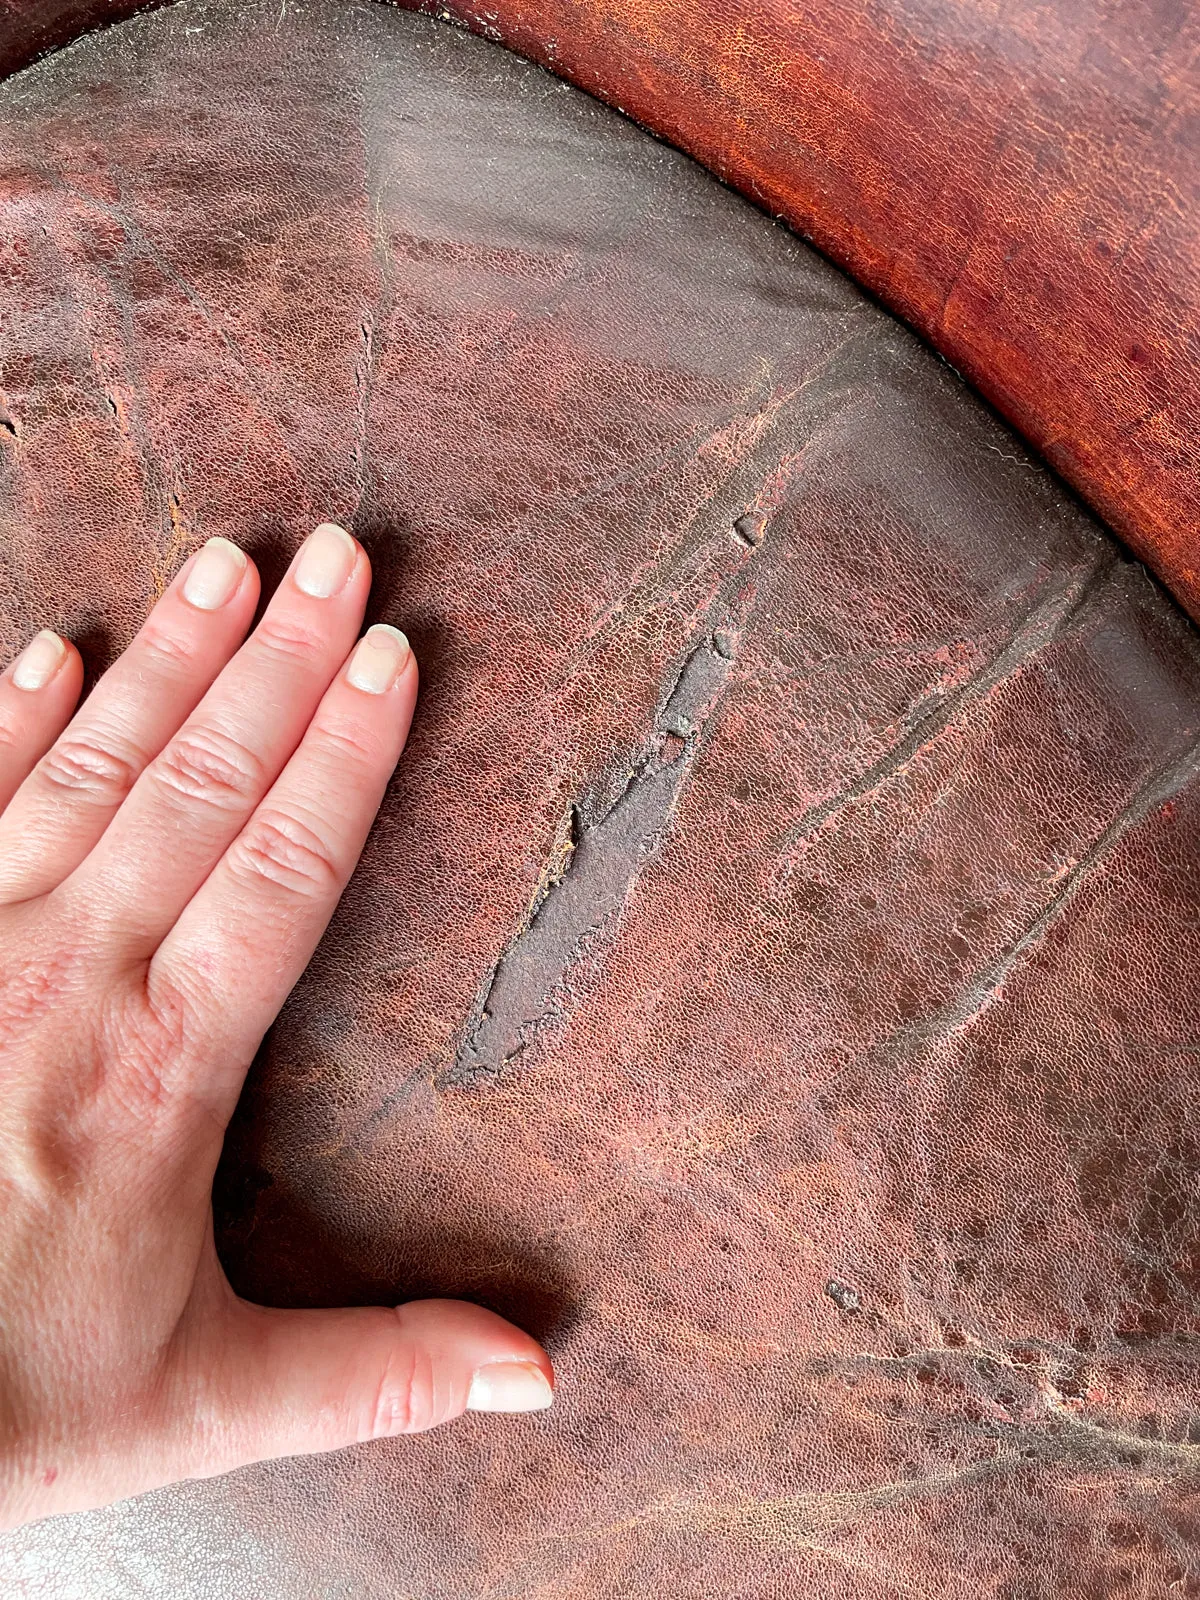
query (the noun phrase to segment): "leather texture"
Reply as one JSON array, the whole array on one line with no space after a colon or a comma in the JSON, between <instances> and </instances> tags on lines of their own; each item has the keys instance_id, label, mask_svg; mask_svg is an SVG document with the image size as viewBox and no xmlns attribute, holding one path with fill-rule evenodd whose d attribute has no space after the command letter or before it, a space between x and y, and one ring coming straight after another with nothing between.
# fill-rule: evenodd
<instances>
[{"instance_id":1,"label":"leather texture","mask_svg":"<svg viewBox=\"0 0 1200 1600\"><path fill-rule=\"evenodd\" d=\"M0 75L10 75L44 54L69 44L88 31L117 22L148 8L145 0L0 0Z\"/></svg>"},{"instance_id":2,"label":"leather texture","mask_svg":"<svg viewBox=\"0 0 1200 1600\"><path fill-rule=\"evenodd\" d=\"M1200 11L1187 0L1083 0L1048 6L1029 0L821 0L803 7L787 0L399 0L503 42L635 117L792 225L931 341L1168 584L1195 617L1200 610L1200 73ZM130 15L137 0L0 0L0 72L76 35L86 23Z\"/></svg>"},{"instance_id":3,"label":"leather texture","mask_svg":"<svg viewBox=\"0 0 1200 1600\"><path fill-rule=\"evenodd\" d=\"M26 1599L784 1600L1103 1600L1200 1594L1200 1083L1200 647L1187 619L949 369L830 265L687 159L533 66L459 30L356 0L184 1L85 40L0 86L1 601L8 647L43 622L82 640L94 666L112 657L185 552L215 533L245 540L272 576L315 520L341 517L366 540L379 573L373 612L412 634L424 675L415 735L343 909L257 1061L232 1132L217 1199L223 1253L239 1290L278 1304L332 1304L449 1292L489 1303L546 1338L561 1377L554 1411L529 1419L467 1418L438 1434L262 1467L0 1540L5 1592Z\"/></svg>"},{"instance_id":4,"label":"leather texture","mask_svg":"<svg viewBox=\"0 0 1200 1600\"><path fill-rule=\"evenodd\" d=\"M1045 5L1029 0L817 0L442 0L419 0L423 10L458 17L632 114L798 230L928 338L1171 586L1193 616L1200 615L1200 11L1190 0L1081 0Z\"/></svg>"}]
</instances>

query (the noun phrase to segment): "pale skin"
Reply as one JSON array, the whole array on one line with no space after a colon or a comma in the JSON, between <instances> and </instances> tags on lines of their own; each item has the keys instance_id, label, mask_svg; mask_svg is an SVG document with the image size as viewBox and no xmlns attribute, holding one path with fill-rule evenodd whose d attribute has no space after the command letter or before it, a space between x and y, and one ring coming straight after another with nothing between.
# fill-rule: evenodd
<instances>
[{"instance_id":1,"label":"pale skin","mask_svg":"<svg viewBox=\"0 0 1200 1600\"><path fill-rule=\"evenodd\" d=\"M370 581L368 557L345 531L325 524L306 541L249 639L260 586L252 561L220 539L189 559L127 650L76 711L84 669L70 643L43 631L0 678L0 1525L96 1507L185 1478L214 1476L253 1462L427 1429L472 1411L536 1411L551 1404L553 1375L547 1354L526 1334L479 1306L443 1300L347 1310L283 1311L253 1306L233 1292L215 1251L210 1189L225 1130L256 1047L310 958L351 875L406 738L417 694L418 668L403 633L378 626L359 638Z\"/></svg>"}]
</instances>

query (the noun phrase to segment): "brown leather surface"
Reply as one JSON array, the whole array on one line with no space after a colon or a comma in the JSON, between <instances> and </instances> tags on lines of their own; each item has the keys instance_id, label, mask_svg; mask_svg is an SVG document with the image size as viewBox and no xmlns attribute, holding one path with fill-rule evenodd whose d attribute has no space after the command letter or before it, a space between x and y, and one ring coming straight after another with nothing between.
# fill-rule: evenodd
<instances>
[{"instance_id":1,"label":"brown leather surface","mask_svg":"<svg viewBox=\"0 0 1200 1600\"><path fill-rule=\"evenodd\" d=\"M222 1251L242 1292L293 1305L459 1292L499 1308L547 1339L561 1380L555 1410L528 1420L470 1417L437 1434L261 1468L18 1533L0 1542L5 1593L30 1597L788 1600L906 1597L1078 1600L1200 1594L1200 1226L1197 1032L1200 961L1200 648L1184 618L947 368L828 265L684 158L533 67L468 35L363 2L186 0L57 55L0 89L3 271L0 596L7 647L44 621L110 657L186 550L217 532L244 538L272 574L315 519L343 517L367 540L379 575L374 614L405 626L421 655L424 693L412 744L344 908L251 1075L220 1183Z\"/></svg>"},{"instance_id":2,"label":"brown leather surface","mask_svg":"<svg viewBox=\"0 0 1200 1600\"><path fill-rule=\"evenodd\" d=\"M420 0L421 10L458 17L636 117L796 228L932 341L1165 580L1195 616L1200 614L1200 10L1191 0L1084 0L1047 5L1030 0L817 0Z\"/></svg>"},{"instance_id":3,"label":"brown leather surface","mask_svg":"<svg viewBox=\"0 0 1200 1600\"><path fill-rule=\"evenodd\" d=\"M88 31L134 15L137 11L152 8L156 0L0 0L0 75L11 74L45 53L64 46Z\"/></svg>"},{"instance_id":4,"label":"brown leather surface","mask_svg":"<svg viewBox=\"0 0 1200 1600\"><path fill-rule=\"evenodd\" d=\"M1200 612L1200 116L1200 11L1186 0L1080 0L1068 6L982 0L823 0L803 8L787 0L401 0L502 41L641 120L795 227L931 340L1164 579L1194 616ZM85 19L129 14L136 0L0 0L0 72L79 32Z\"/></svg>"}]
</instances>

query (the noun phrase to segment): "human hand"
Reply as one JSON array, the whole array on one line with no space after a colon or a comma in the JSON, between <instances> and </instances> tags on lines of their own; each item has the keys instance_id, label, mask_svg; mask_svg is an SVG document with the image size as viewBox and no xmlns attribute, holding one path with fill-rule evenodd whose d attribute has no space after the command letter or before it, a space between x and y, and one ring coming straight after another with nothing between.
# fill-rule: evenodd
<instances>
[{"instance_id":1,"label":"human hand","mask_svg":"<svg viewBox=\"0 0 1200 1600\"><path fill-rule=\"evenodd\" d=\"M396 1307L286 1312L251 1305L233 1293L215 1251L210 1191L226 1125L257 1046L311 956L356 863L407 734L417 691L417 667L402 633L376 626L353 648L371 582L366 554L343 530L324 525L306 543L246 644L260 589L255 567L229 542L213 540L183 568L134 641L69 722L83 682L79 655L53 634L40 634L0 679L0 1527L99 1505L183 1478L212 1476L254 1461L426 1429L470 1410L536 1410L551 1403L551 1363L535 1341L490 1312L463 1302L432 1300Z\"/></svg>"}]
</instances>

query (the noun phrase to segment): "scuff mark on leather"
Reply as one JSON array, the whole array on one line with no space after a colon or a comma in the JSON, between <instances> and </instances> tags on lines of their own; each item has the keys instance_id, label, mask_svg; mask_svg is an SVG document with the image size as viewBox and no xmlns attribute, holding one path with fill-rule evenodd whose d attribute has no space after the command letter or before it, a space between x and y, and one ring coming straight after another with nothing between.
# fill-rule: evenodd
<instances>
[{"instance_id":1,"label":"scuff mark on leather","mask_svg":"<svg viewBox=\"0 0 1200 1600\"><path fill-rule=\"evenodd\" d=\"M1116 559L1108 555L1067 584L1051 589L1020 622L1010 639L978 673L939 700L931 710L917 713L896 743L845 789L811 806L785 836L780 851L779 875L785 882L812 841L847 807L863 799L903 771L950 728L956 725L969 707L986 698L1022 670L1066 632L1077 625L1087 606L1094 601L1118 566Z\"/></svg>"},{"instance_id":2,"label":"scuff mark on leather","mask_svg":"<svg viewBox=\"0 0 1200 1600\"><path fill-rule=\"evenodd\" d=\"M794 391L759 404L753 448L739 461L715 508L710 493L703 500L714 525L714 542L731 543L741 556L707 609L672 681L664 688L652 733L628 765L602 775L583 798L568 807L521 928L487 975L465 1025L453 1063L434 1081L440 1088L475 1086L494 1080L530 1047L540 1034L564 1020L600 951L609 944L638 878L659 847L731 675L755 592L750 574L768 545L771 521L784 502L786 487L813 438L844 403L841 389L860 348L860 334L847 333ZM801 448L779 454L764 479L760 451L788 424L796 426L808 420Z\"/></svg>"},{"instance_id":3,"label":"scuff mark on leather","mask_svg":"<svg viewBox=\"0 0 1200 1600\"><path fill-rule=\"evenodd\" d=\"M357 396L356 415L356 435L352 458L352 462L359 494L358 512L367 498L370 475L368 456L370 412L377 365L377 356L375 346L375 320L373 311L367 311L361 323L362 354L355 368L355 383Z\"/></svg>"},{"instance_id":4,"label":"scuff mark on leather","mask_svg":"<svg viewBox=\"0 0 1200 1600\"><path fill-rule=\"evenodd\" d=\"M748 558L709 610L674 678L664 692L652 730L640 752L623 773L602 777L563 817L522 927L488 974L464 1028L453 1064L436 1081L439 1088L476 1086L492 1081L523 1055L540 1034L562 1020L573 1004L576 982L611 938L642 871L658 850L702 744L711 727L733 668L752 593L747 577Z\"/></svg>"},{"instance_id":5,"label":"scuff mark on leather","mask_svg":"<svg viewBox=\"0 0 1200 1600\"><path fill-rule=\"evenodd\" d=\"M967 1485L998 1482L1007 1477L1053 1467L1065 1475L1087 1476L1123 1470L1154 1478L1167 1478L1182 1489L1196 1484L1200 1461L1196 1446L1151 1439L1091 1423L1061 1404L1047 1402L1040 1424L1025 1426L993 1420L963 1432L986 1452L960 1466L916 1476L865 1484L857 1488L762 1496L675 1498L646 1506L618 1523L583 1527L568 1537L593 1541L638 1529L670 1528L709 1540L748 1542L782 1550L812 1546L811 1541L880 1512L926 1500L946 1500Z\"/></svg>"},{"instance_id":6,"label":"scuff mark on leather","mask_svg":"<svg viewBox=\"0 0 1200 1600\"><path fill-rule=\"evenodd\" d=\"M1194 742L1150 775L1060 880L1056 888L1020 934L973 979L964 990L928 1017L905 1025L886 1040L883 1049L903 1056L966 1032L980 1020L1003 994L1005 984L1071 905L1086 880L1101 866L1133 829L1177 795L1200 775L1200 742Z\"/></svg>"}]
</instances>

